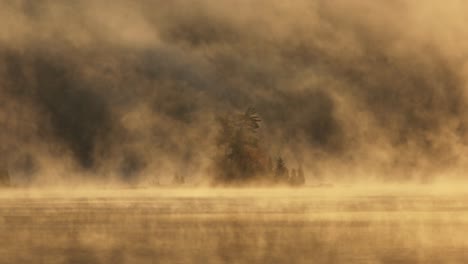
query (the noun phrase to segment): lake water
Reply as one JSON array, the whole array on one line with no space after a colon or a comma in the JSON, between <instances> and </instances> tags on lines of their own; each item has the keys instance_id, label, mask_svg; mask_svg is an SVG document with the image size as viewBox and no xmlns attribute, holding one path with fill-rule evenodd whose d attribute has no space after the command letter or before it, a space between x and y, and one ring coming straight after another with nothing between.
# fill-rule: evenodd
<instances>
[{"instance_id":1,"label":"lake water","mask_svg":"<svg viewBox=\"0 0 468 264\"><path fill-rule=\"evenodd\" d=\"M350 191L331 188L311 189L215 189L178 189L79 191L0 190L0 263L206 263L468 263L468 195L460 193L425 191L393 191L363 190Z\"/></svg>"}]
</instances>

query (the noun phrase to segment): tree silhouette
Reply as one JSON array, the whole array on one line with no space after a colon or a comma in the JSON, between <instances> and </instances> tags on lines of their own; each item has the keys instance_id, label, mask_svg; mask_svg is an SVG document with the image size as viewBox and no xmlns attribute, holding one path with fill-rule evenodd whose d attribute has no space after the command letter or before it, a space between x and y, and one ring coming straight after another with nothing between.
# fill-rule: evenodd
<instances>
[{"instance_id":1,"label":"tree silhouette","mask_svg":"<svg viewBox=\"0 0 468 264\"><path fill-rule=\"evenodd\" d=\"M184 184L185 182L185 178L182 174L178 173L177 172L174 176L173 180L173 184L180 185Z\"/></svg>"},{"instance_id":2,"label":"tree silhouette","mask_svg":"<svg viewBox=\"0 0 468 264\"><path fill-rule=\"evenodd\" d=\"M221 118L218 120L221 128L218 137L217 143L222 152L217 162L218 179L225 182L240 181L245 181L253 178L265 172L267 165L265 156L259 145L258 128L259 130L261 120L258 114L254 108L250 107L244 113Z\"/></svg>"},{"instance_id":3,"label":"tree silhouette","mask_svg":"<svg viewBox=\"0 0 468 264\"><path fill-rule=\"evenodd\" d=\"M298 170L291 170L291 176L284 160L281 156L274 162L263 150L260 143L259 134L261 119L257 112L253 107L249 107L245 112L226 116L218 118L219 130L217 141L218 152L215 158L216 183L229 184L245 183L258 178L261 182L276 183L284 183L294 185L299 185L304 183L304 178L302 168Z\"/></svg>"}]
</instances>

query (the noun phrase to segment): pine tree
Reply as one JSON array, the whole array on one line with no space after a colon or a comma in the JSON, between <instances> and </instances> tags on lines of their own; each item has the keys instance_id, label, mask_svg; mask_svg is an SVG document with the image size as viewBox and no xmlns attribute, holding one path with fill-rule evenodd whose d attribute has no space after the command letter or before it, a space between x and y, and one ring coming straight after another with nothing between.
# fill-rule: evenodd
<instances>
[{"instance_id":1,"label":"pine tree","mask_svg":"<svg viewBox=\"0 0 468 264\"><path fill-rule=\"evenodd\" d=\"M261 119L254 108L248 108L244 113L236 115L229 116L225 118L220 118L219 121L221 128L218 139L218 147L222 150L217 162L218 172L220 176L219 180L227 182L236 181L243 181L248 180L260 174L264 174L267 169L266 158L259 145L258 130L260 126Z\"/></svg>"}]
</instances>

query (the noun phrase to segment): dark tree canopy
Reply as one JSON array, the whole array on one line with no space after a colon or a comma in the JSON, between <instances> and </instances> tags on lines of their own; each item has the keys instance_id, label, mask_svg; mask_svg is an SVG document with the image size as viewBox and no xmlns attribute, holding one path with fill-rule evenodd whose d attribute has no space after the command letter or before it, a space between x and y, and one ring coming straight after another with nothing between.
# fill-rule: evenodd
<instances>
[{"instance_id":1,"label":"dark tree canopy","mask_svg":"<svg viewBox=\"0 0 468 264\"><path fill-rule=\"evenodd\" d=\"M261 119L254 108L249 108L244 113L232 115L225 117L219 118L220 130L217 141L220 152L217 162L218 180L222 182L240 182L250 180L265 172L266 168L265 155L259 145L258 130L260 126Z\"/></svg>"}]
</instances>

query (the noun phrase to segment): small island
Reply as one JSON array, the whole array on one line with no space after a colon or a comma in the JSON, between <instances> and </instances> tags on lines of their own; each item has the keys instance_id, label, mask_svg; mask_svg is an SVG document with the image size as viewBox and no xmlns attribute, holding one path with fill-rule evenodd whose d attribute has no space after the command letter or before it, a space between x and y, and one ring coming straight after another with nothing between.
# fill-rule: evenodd
<instances>
[{"instance_id":1,"label":"small island","mask_svg":"<svg viewBox=\"0 0 468 264\"><path fill-rule=\"evenodd\" d=\"M236 185L253 184L257 183L263 185L283 185L300 186L305 184L304 172L301 165L296 168L289 169L283 157L279 156L273 161L270 154L268 154L261 142L259 130L260 128L261 119L256 110L252 106L242 113L230 114L226 116L217 118L220 128L216 142L218 151L215 160L215 184L220 185Z\"/></svg>"}]
</instances>

